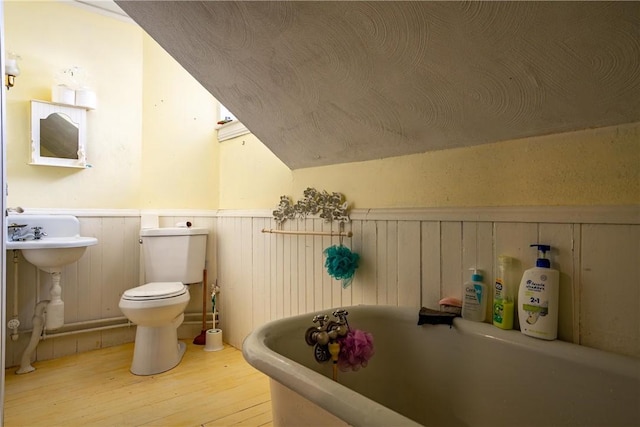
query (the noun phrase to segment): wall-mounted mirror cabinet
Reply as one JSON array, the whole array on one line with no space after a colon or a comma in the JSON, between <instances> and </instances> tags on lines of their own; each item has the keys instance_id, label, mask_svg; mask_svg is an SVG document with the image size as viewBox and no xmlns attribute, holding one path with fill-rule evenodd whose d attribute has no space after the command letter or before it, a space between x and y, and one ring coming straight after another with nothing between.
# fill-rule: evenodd
<instances>
[{"instance_id":1,"label":"wall-mounted mirror cabinet","mask_svg":"<svg viewBox=\"0 0 640 427\"><path fill-rule=\"evenodd\" d=\"M86 145L86 108L33 100L31 100L31 159L30 164L37 165L83 168L87 166L85 149Z\"/></svg>"}]
</instances>

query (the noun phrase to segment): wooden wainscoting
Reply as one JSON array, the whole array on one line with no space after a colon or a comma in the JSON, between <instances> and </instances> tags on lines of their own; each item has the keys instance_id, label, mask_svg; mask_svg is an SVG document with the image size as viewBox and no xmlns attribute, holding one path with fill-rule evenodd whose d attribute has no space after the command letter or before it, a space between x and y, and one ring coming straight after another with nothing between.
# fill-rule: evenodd
<instances>
[{"instance_id":1,"label":"wooden wainscoting","mask_svg":"<svg viewBox=\"0 0 640 427\"><path fill-rule=\"evenodd\" d=\"M202 347L189 343L180 366L162 374L140 377L128 372L134 347L131 343L35 363L36 371L28 374L16 375L13 368L6 371L6 383L4 423L5 427L22 426L178 426L272 426L272 417L268 377L256 370L245 362L240 351L228 345L221 351L206 353Z\"/></svg>"},{"instance_id":2,"label":"wooden wainscoting","mask_svg":"<svg viewBox=\"0 0 640 427\"><path fill-rule=\"evenodd\" d=\"M609 206L579 207L531 207L388 209L354 210L343 231L353 231L353 238L344 239L344 245L360 255L359 265L351 285L345 288L326 273L324 251L328 246L339 244L339 238L314 235L283 235L263 233L263 229L277 228L271 212L219 211L216 227L218 247L217 279L220 287L220 326L228 343L239 348L247 334L266 322L295 315L360 304L370 304L414 307L417 314L421 306L437 308L442 297L462 297L462 283L468 280L470 266L483 270L486 285L494 284L495 262L500 254L516 258L511 270L517 287L524 271L533 265L537 254L529 244L543 242L552 246L550 258L553 266L560 271L560 293L558 339L640 358L640 270L637 263L640 256L640 205L623 207ZM288 231L334 232L339 230L319 217L285 221L282 228ZM490 318L491 303L486 314Z\"/></svg>"}]
</instances>

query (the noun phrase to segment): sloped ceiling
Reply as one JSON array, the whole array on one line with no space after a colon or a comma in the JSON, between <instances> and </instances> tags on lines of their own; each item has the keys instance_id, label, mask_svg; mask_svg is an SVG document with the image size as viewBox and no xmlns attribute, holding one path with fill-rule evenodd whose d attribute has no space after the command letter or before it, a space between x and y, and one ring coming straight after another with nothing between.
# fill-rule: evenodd
<instances>
[{"instance_id":1,"label":"sloped ceiling","mask_svg":"<svg viewBox=\"0 0 640 427\"><path fill-rule=\"evenodd\" d=\"M285 1L281 2L167 1L115 1L118 5L241 121L291 169L388 157L568 131L640 121L640 2L369 2Z\"/></svg>"}]
</instances>

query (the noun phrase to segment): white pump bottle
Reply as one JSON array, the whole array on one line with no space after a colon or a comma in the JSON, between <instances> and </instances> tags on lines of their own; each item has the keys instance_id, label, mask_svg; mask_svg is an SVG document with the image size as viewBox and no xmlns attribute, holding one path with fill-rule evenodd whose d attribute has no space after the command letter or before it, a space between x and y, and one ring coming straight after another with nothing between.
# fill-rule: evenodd
<instances>
[{"instance_id":1,"label":"white pump bottle","mask_svg":"<svg viewBox=\"0 0 640 427\"><path fill-rule=\"evenodd\" d=\"M550 268L550 262L546 257L546 252L552 248L548 245L538 244L532 244L531 247L537 247L541 254L536 262L536 266L525 271L520 284L518 298L518 313L521 332L526 335L547 340L555 340L557 336L559 297L559 271Z\"/></svg>"}]
</instances>

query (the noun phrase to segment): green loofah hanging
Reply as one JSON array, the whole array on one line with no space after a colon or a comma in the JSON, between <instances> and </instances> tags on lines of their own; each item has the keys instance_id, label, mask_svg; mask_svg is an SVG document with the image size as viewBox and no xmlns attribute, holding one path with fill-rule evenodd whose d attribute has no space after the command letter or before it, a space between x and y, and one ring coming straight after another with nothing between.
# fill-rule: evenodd
<instances>
[{"instance_id":1,"label":"green loofah hanging","mask_svg":"<svg viewBox=\"0 0 640 427\"><path fill-rule=\"evenodd\" d=\"M338 246L335 245L323 250L326 257L325 266L330 276L336 279L341 279L343 288L348 287L351 283L356 270L358 267L359 254L353 252L348 248L342 245Z\"/></svg>"}]
</instances>

